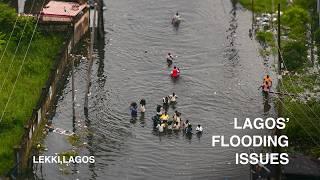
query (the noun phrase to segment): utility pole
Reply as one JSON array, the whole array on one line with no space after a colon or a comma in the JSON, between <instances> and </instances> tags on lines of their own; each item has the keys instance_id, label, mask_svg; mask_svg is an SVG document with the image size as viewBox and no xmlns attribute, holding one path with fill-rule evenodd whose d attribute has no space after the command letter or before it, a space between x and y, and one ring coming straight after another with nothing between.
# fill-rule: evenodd
<instances>
[{"instance_id":1,"label":"utility pole","mask_svg":"<svg viewBox=\"0 0 320 180\"><path fill-rule=\"evenodd\" d=\"M272 6L271 19L271 27L273 31L273 20L274 6L274 0L272 0Z\"/></svg>"},{"instance_id":2,"label":"utility pole","mask_svg":"<svg viewBox=\"0 0 320 180\"><path fill-rule=\"evenodd\" d=\"M76 121L75 114L75 93L74 78L74 57L71 57L72 63L72 73L71 71L72 75L72 109L73 125L73 132L75 132L75 119Z\"/></svg>"},{"instance_id":3,"label":"utility pole","mask_svg":"<svg viewBox=\"0 0 320 180\"><path fill-rule=\"evenodd\" d=\"M314 65L314 42L313 44L314 40L314 34L316 23L315 25L313 20L315 19L313 19L314 11L315 10L311 9L310 18L311 16L310 31L310 42L309 46L310 44L309 48L310 46L311 60L313 67Z\"/></svg>"},{"instance_id":4,"label":"utility pole","mask_svg":"<svg viewBox=\"0 0 320 180\"><path fill-rule=\"evenodd\" d=\"M319 27L320 27L320 0L317 0L317 11L319 18L318 17L319 23L318 21L319 25L318 23Z\"/></svg>"},{"instance_id":5,"label":"utility pole","mask_svg":"<svg viewBox=\"0 0 320 180\"><path fill-rule=\"evenodd\" d=\"M252 30L254 33L254 19L255 21L254 16L254 0L251 0L252 4L251 2L252 8Z\"/></svg>"},{"instance_id":6,"label":"utility pole","mask_svg":"<svg viewBox=\"0 0 320 180\"><path fill-rule=\"evenodd\" d=\"M282 63L281 52L281 37L280 22L280 2L278 5L278 18L277 16L278 24L277 32L278 38L278 72L280 76L281 74Z\"/></svg>"},{"instance_id":7,"label":"utility pole","mask_svg":"<svg viewBox=\"0 0 320 180\"><path fill-rule=\"evenodd\" d=\"M278 71L278 77L279 75L278 82L278 90L281 94L279 86L281 85L282 71L281 73L282 68L282 64L281 47L281 35L280 22L281 24L280 17L280 3L278 3L278 18L277 16L278 24L278 29L277 27L278 33ZM280 164L276 166L275 179L277 180L281 180L281 166ZM283 105L280 103L278 107L278 117L281 117L283 113ZM276 126L275 131L275 135L279 137L281 135L281 131ZM273 147L273 151L280 153L281 151L280 145L276 147ZM280 95L279 98L280 98L280 102L283 102L283 95Z\"/></svg>"},{"instance_id":8,"label":"utility pole","mask_svg":"<svg viewBox=\"0 0 320 180\"><path fill-rule=\"evenodd\" d=\"M95 3L94 6L93 27L92 27L90 43L89 58L88 66L87 79L86 91L85 98L84 107L84 111L87 116L88 113L88 97L90 90L91 81L90 81L92 65L93 63L93 47L94 43L95 29L96 17L97 3Z\"/></svg>"},{"instance_id":9,"label":"utility pole","mask_svg":"<svg viewBox=\"0 0 320 180\"><path fill-rule=\"evenodd\" d=\"M98 31L98 35L99 39L104 37L104 27L103 12L103 0L98 0L98 26L97 24Z\"/></svg>"}]
</instances>

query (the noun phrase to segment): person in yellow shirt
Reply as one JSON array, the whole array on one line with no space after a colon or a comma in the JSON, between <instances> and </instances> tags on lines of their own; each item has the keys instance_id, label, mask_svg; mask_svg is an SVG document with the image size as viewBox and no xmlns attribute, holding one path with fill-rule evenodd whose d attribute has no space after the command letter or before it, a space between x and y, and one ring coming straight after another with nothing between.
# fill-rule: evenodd
<instances>
[{"instance_id":1,"label":"person in yellow shirt","mask_svg":"<svg viewBox=\"0 0 320 180\"><path fill-rule=\"evenodd\" d=\"M162 121L168 121L169 120L169 116L165 110L164 114L161 115L160 118Z\"/></svg>"}]
</instances>

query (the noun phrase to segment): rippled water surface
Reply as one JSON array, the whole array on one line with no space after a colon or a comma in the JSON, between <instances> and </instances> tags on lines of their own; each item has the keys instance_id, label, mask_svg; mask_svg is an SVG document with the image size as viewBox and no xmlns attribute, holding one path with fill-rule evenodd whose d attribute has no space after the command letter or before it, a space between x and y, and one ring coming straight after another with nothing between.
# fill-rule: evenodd
<instances>
[{"instance_id":1,"label":"rippled water surface","mask_svg":"<svg viewBox=\"0 0 320 180\"><path fill-rule=\"evenodd\" d=\"M246 116L251 118L269 116L272 112L267 112L260 93L257 89L265 72L269 71L260 58L257 51L258 45L248 37L248 30L251 25L251 13L233 5L229 0L105 0L106 9L104 13L106 34L105 39L98 42L95 47L96 56L93 67L89 114L88 120L83 113L83 101L87 63L83 59L75 69L76 115L75 132L80 135L84 145L76 149L82 155L94 155L96 160L94 165L83 164L70 167L71 171L61 172L64 167L48 164L36 168L37 176L46 179L226 179L249 179L249 166L235 165L235 152L245 152L249 150L243 147L231 148L211 147L211 135L226 135L224 136L264 133L245 130L241 131L233 129L233 118L238 117L242 121ZM182 112L182 119L189 119L194 126L199 123L203 125L205 131L201 137L194 135L189 138L180 133L159 134L153 131L151 118L155 113L156 105L161 103L161 98L174 92L179 96L176 109ZM71 103L71 82L68 81L59 100L53 120L53 126L73 130ZM73 149L64 136L51 132L44 141L48 148L47 155ZM138 101L144 97L147 102L147 111L144 117L139 116L135 123L130 123L128 107L131 101ZM177 55L175 62L181 70L181 78L176 81L171 80L165 58L167 51ZM184 19L177 30L170 25L172 15L178 10ZM173 112L171 107L169 114Z\"/></svg>"}]
</instances>

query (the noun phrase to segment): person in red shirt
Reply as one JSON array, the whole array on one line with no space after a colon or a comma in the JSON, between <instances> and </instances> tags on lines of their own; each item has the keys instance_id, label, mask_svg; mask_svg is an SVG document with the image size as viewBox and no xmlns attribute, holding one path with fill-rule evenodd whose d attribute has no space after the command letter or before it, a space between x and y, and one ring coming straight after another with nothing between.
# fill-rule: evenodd
<instances>
[{"instance_id":1,"label":"person in red shirt","mask_svg":"<svg viewBox=\"0 0 320 180\"><path fill-rule=\"evenodd\" d=\"M179 77L180 73L179 67L178 69L175 65L174 68L171 73L171 75L174 79L175 78Z\"/></svg>"}]
</instances>

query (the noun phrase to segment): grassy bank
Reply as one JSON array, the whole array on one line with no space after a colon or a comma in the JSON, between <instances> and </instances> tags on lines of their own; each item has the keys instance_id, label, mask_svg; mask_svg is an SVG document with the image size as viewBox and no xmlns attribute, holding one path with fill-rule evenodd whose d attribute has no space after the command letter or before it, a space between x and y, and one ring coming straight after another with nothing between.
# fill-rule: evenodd
<instances>
[{"instance_id":1,"label":"grassy bank","mask_svg":"<svg viewBox=\"0 0 320 180\"><path fill-rule=\"evenodd\" d=\"M24 17L18 18L17 26L10 41L9 40L10 33L13 27L16 16L14 10L5 5L0 3L0 21L1 25L0 32L0 57L4 54L3 58L0 65L0 116L2 115L16 80L17 78L17 82L12 95L0 124L0 175L6 173L13 165L14 161L13 150L13 146L19 144L24 129L23 127L26 121L30 118L32 111L36 104L42 88L45 84L55 57L63 40L62 36L37 32L32 42L22 70L20 75L18 78L17 76L25 54L35 23L31 18ZM19 40L22 34L22 40L18 49L17 50ZM8 48L5 50L6 44L9 42ZM25 32L23 33L24 26L26 24Z\"/></svg>"},{"instance_id":2,"label":"grassy bank","mask_svg":"<svg viewBox=\"0 0 320 180\"><path fill-rule=\"evenodd\" d=\"M285 96L283 102L284 102L283 113L281 116L290 118L290 122L288 123L284 133L286 133L290 139L291 145L294 145L295 150L307 153L315 157L320 157L320 147L315 143L320 142L319 132L320 134L320 126L319 122L320 112L320 102L319 95L320 89L316 89L320 85L317 80L317 75L313 74L308 74L304 73L300 75L288 75L284 77L281 85L280 86L281 91L295 96Z\"/></svg>"}]
</instances>

